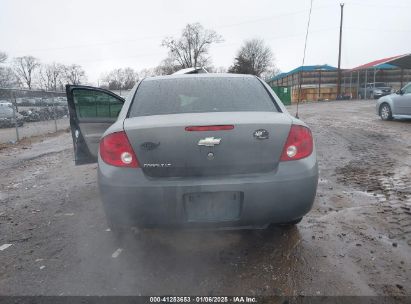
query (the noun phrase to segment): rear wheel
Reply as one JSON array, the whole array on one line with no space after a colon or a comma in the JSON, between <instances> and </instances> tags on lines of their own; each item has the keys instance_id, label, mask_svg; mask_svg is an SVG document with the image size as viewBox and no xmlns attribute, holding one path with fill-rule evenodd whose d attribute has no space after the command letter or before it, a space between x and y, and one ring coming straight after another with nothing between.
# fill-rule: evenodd
<instances>
[{"instance_id":1,"label":"rear wheel","mask_svg":"<svg viewBox=\"0 0 411 304\"><path fill-rule=\"evenodd\" d=\"M388 104L384 103L380 108L380 115L381 119L385 121L390 120L392 120L392 114L390 106Z\"/></svg>"}]
</instances>

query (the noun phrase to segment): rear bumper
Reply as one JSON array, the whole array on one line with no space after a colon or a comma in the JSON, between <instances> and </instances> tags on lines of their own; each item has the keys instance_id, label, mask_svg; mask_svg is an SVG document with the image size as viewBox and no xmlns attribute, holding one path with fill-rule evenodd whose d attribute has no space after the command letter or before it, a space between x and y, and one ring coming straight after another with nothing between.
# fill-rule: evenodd
<instances>
[{"instance_id":1,"label":"rear bumper","mask_svg":"<svg viewBox=\"0 0 411 304\"><path fill-rule=\"evenodd\" d=\"M311 156L302 160L285 162L280 163L276 170L269 173L218 177L174 178L149 178L144 175L141 169L121 169L107 165L99 159L99 187L101 196L106 213L109 218L119 224L145 226L210 227L260 227L272 223L284 223L304 216L311 208L315 197L318 179L318 168L314 150ZM219 192L222 191L242 192L242 206L240 215L237 219L228 221L194 222L188 221L183 198L184 194L203 192Z\"/></svg>"}]
</instances>

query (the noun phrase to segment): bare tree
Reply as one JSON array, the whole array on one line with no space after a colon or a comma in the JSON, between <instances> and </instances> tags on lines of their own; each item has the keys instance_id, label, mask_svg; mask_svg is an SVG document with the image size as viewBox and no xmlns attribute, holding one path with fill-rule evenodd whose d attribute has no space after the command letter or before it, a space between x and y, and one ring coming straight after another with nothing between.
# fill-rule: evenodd
<instances>
[{"instance_id":1,"label":"bare tree","mask_svg":"<svg viewBox=\"0 0 411 304\"><path fill-rule=\"evenodd\" d=\"M54 63L50 64L40 66L39 78L41 87L47 90L52 90L57 91L57 90L61 85L63 81L63 76L64 68L62 64Z\"/></svg>"},{"instance_id":2,"label":"bare tree","mask_svg":"<svg viewBox=\"0 0 411 304\"><path fill-rule=\"evenodd\" d=\"M0 63L4 63L7 59L8 57L6 53L0 51Z\"/></svg>"},{"instance_id":3,"label":"bare tree","mask_svg":"<svg viewBox=\"0 0 411 304\"><path fill-rule=\"evenodd\" d=\"M127 90L128 90L132 89L135 84L139 79L139 77L138 73L131 68L128 67L123 69L124 77L123 88Z\"/></svg>"},{"instance_id":4,"label":"bare tree","mask_svg":"<svg viewBox=\"0 0 411 304\"><path fill-rule=\"evenodd\" d=\"M10 67L5 66L7 67L0 66L0 87L12 87L17 85L18 81L13 71ZM0 64L4 63L6 61L8 57L6 53L2 52L0 52Z\"/></svg>"},{"instance_id":5,"label":"bare tree","mask_svg":"<svg viewBox=\"0 0 411 304\"><path fill-rule=\"evenodd\" d=\"M261 78L265 80L268 80L273 77L279 74L282 71L279 68L274 65L272 67L268 69L260 75Z\"/></svg>"},{"instance_id":6,"label":"bare tree","mask_svg":"<svg viewBox=\"0 0 411 304\"><path fill-rule=\"evenodd\" d=\"M162 42L162 46L168 48L169 52L168 56L173 62L173 63L181 68L187 68L207 65L209 61L208 55L210 44L222 42L222 37L213 30L208 30L198 23L194 23L192 24L187 24L183 30L181 38L166 37Z\"/></svg>"},{"instance_id":7,"label":"bare tree","mask_svg":"<svg viewBox=\"0 0 411 304\"><path fill-rule=\"evenodd\" d=\"M208 68L208 72L213 73L227 73L227 67L222 66L216 67L213 66Z\"/></svg>"},{"instance_id":8,"label":"bare tree","mask_svg":"<svg viewBox=\"0 0 411 304\"><path fill-rule=\"evenodd\" d=\"M181 69L181 67L178 63L177 65L175 61L173 58L169 57L168 57L161 61L161 62L158 66L153 69L152 70L149 76L165 75L169 75Z\"/></svg>"},{"instance_id":9,"label":"bare tree","mask_svg":"<svg viewBox=\"0 0 411 304\"><path fill-rule=\"evenodd\" d=\"M13 63L13 69L17 77L22 84L30 89L32 89L34 74L35 71L40 65L39 61L35 58L31 56L24 56L22 57L18 57L14 58Z\"/></svg>"},{"instance_id":10,"label":"bare tree","mask_svg":"<svg viewBox=\"0 0 411 304\"><path fill-rule=\"evenodd\" d=\"M0 87L3 88L10 88L18 86L18 80L12 68L8 67L4 67L0 66Z\"/></svg>"},{"instance_id":11,"label":"bare tree","mask_svg":"<svg viewBox=\"0 0 411 304\"><path fill-rule=\"evenodd\" d=\"M141 79L148 77L151 77L160 75L162 74L158 74L158 68L146 68L137 73L140 75Z\"/></svg>"},{"instance_id":12,"label":"bare tree","mask_svg":"<svg viewBox=\"0 0 411 304\"><path fill-rule=\"evenodd\" d=\"M262 39L252 39L244 42L243 46L239 50L233 64L229 69L229 73L234 73L251 74L259 76L266 72L274 67L274 63L273 54L270 48L266 45Z\"/></svg>"},{"instance_id":13,"label":"bare tree","mask_svg":"<svg viewBox=\"0 0 411 304\"><path fill-rule=\"evenodd\" d=\"M123 74L121 69L119 68L117 69L115 69L110 72L104 77L103 81L107 83L109 89L112 90L121 90L123 86L124 80L124 74Z\"/></svg>"},{"instance_id":14,"label":"bare tree","mask_svg":"<svg viewBox=\"0 0 411 304\"><path fill-rule=\"evenodd\" d=\"M73 65L65 66L67 65L62 66L62 70L63 80L64 83L69 84L78 85L85 82L86 80L86 75L84 70L80 65L72 64Z\"/></svg>"},{"instance_id":15,"label":"bare tree","mask_svg":"<svg viewBox=\"0 0 411 304\"><path fill-rule=\"evenodd\" d=\"M137 72L132 69L128 67L129 68L120 69L122 68L115 69L101 77L102 82L103 82L102 86L107 88L111 90L123 90L121 89L127 90L131 89L138 80L139 77Z\"/></svg>"}]
</instances>

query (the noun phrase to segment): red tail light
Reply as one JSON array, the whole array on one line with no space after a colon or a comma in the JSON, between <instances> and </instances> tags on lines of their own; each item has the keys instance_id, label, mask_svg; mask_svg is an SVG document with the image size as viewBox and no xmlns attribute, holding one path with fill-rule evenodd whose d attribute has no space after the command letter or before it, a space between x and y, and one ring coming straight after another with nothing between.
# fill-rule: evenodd
<instances>
[{"instance_id":1,"label":"red tail light","mask_svg":"<svg viewBox=\"0 0 411 304\"><path fill-rule=\"evenodd\" d=\"M298 160L307 157L312 154L313 148L313 140L312 135L310 129L303 126L297 125L292 125L280 159L282 161Z\"/></svg>"},{"instance_id":2,"label":"red tail light","mask_svg":"<svg viewBox=\"0 0 411 304\"><path fill-rule=\"evenodd\" d=\"M126 134L123 130L122 132L118 132L110 134L101 139L100 144L100 155L103 161L108 164L113 166L122 167L130 167L135 168L140 167L136 156L130 144Z\"/></svg>"},{"instance_id":3,"label":"red tail light","mask_svg":"<svg viewBox=\"0 0 411 304\"><path fill-rule=\"evenodd\" d=\"M226 130L230 130L234 129L234 126L232 125L214 125L210 126L190 126L185 128L186 131L213 131Z\"/></svg>"}]
</instances>

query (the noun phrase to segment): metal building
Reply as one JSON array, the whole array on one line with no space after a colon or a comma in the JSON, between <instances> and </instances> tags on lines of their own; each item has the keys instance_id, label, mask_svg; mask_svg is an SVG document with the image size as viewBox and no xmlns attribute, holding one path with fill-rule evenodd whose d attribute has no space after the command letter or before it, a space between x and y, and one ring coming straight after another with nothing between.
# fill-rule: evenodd
<instances>
[{"instance_id":1,"label":"metal building","mask_svg":"<svg viewBox=\"0 0 411 304\"><path fill-rule=\"evenodd\" d=\"M291 102L296 102L299 98L303 101L324 100L336 99L337 89L336 85L338 74L338 68L326 64L324 65L301 66L286 73L282 73L271 78L267 82L275 91L279 88L287 88L291 93ZM301 82L301 91L299 90L300 86Z\"/></svg>"},{"instance_id":2,"label":"metal building","mask_svg":"<svg viewBox=\"0 0 411 304\"><path fill-rule=\"evenodd\" d=\"M411 54L405 54L381 59L373 61L343 72L343 80L342 89L345 94L349 94L354 98L359 98L359 88L364 88L369 83L382 82L391 87L393 92L400 89L407 83L411 81ZM362 96L368 98L371 96Z\"/></svg>"},{"instance_id":3,"label":"metal building","mask_svg":"<svg viewBox=\"0 0 411 304\"><path fill-rule=\"evenodd\" d=\"M290 101L295 102L299 100L308 101L337 100L337 92L338 68L328 65L313 65L309 66L301 66L286 73L282 73L271 78L266 82L277 92L281 92L285 91L290 92ZM383 82L392 87L393 91L397 90L407 83L411 81L411 54L405 54L381 59L370 62L351 69L342 69L341 90L341 96L338 98L345 99L358 98L358 89L368 83Z\"/></svg>"}]
</instances>

